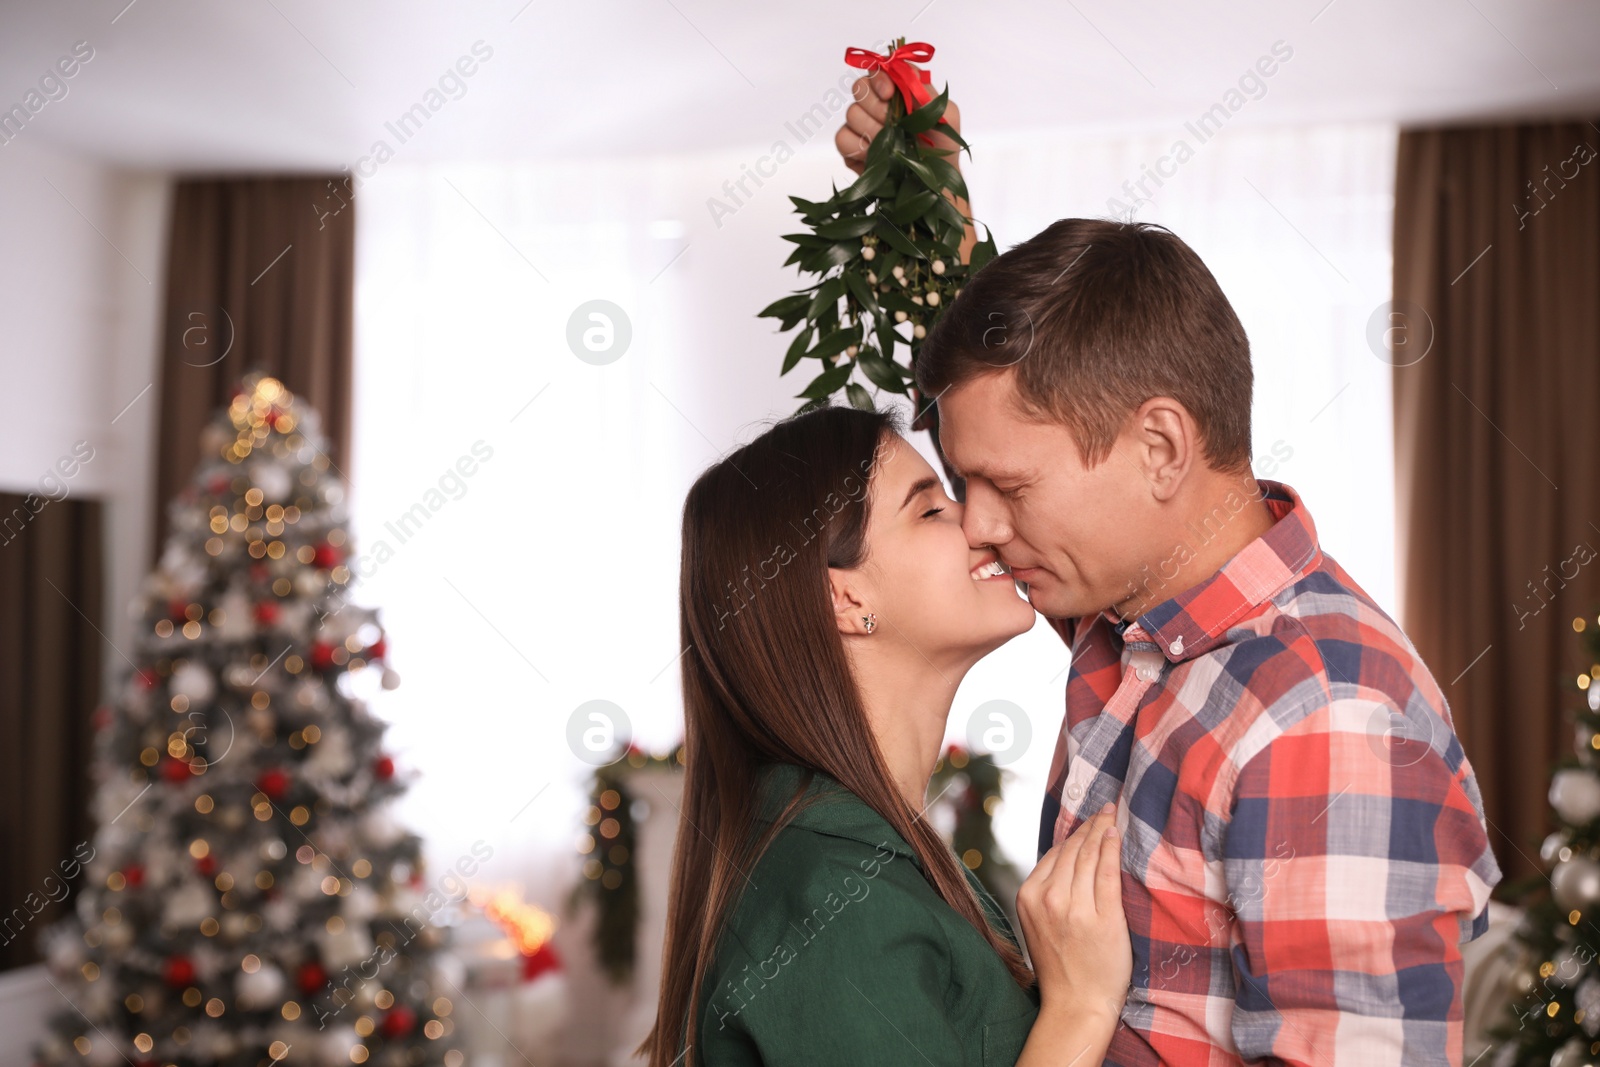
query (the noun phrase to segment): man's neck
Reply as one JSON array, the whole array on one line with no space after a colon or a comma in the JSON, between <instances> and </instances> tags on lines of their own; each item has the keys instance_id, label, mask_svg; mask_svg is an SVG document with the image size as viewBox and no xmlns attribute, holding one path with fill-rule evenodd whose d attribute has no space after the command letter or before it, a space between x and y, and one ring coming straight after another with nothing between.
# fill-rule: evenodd
<instances>
[{"instance_id":1,"label":"man's neck","mask_svg":"<svg viewBox=\"0 0 1600 1067\"><path fill-rule=\"evenodd\" d=\"M1216 476L1200 487L1184 510L1185 518L1180 528L1173 531L1174 543L1163 557L1147 562L1136 579L1129 582L1129 595L1112 607L1121 619L1130 620L1208 580L1248 545L1271 529L1276 520L1252 477Z\"/></svg>"}]
</instances>

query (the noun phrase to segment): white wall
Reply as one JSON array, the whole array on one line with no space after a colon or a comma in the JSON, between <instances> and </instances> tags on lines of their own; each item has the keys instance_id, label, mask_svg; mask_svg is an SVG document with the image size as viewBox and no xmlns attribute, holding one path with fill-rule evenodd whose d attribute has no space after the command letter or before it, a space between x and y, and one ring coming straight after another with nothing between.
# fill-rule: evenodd
<instances>
[{"instance_id":1,"label":"white wall","mask_svg":"<svg viewBox=\"0 0 1600 1067\"><path fill-rule=\"evenodd\" d=\"M128 647L130 627L125 608L146 568L155 388L150 388L155 365L170 182L162 175L113 170L47 149L28 131L0 148L0 324L6 341L0 348L0 384L4 387L5 417L0 419L0 487L13 492L41 492L40 482L81 441L93 449L93 457L62 483L67 497L104 499L108 574L105 592L107 641L99 649L108 685L129 666L114 646ZM55 1012L61 998L44 982L42 968L23 968L2 977L0 989L0 1067L29 1064L27 1049L44 1012ZM48 483L45 488L60 498L62 490Z\"/></svg>"},{"instance_id":2,"label":"white wall","mask_svg":"<svg viewBox=\"0 0 1600 1067\"><path fill-rule=\"evenodd\" d=\"M94 454L65 485L69 496L100 497L106 502L108 644L102 649L108 680L129 666L112 645L126 645L129 631L125 608L147 568L159 309L162 297L170 182L165 175L110 169L29 141L31 130L0 148L0 233L5 234L5 254L0 257L0 319L7 343L0 350L0 379L9 398L7 416L0 423L0 486L15 492L40 492L40 482L81 440Z\"/></svg>"}]
</instances>

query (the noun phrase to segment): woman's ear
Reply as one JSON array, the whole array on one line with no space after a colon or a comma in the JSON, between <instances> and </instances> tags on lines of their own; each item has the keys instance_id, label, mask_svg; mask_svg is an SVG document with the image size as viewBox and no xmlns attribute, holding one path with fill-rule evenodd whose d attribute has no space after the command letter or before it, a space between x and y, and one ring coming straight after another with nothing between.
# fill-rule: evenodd
<instances>
[{"instance_id":1,"label":"woman's ear","mask_svg":"<svg viewBox=\"0 0 1600 1067\"><path fill-rule=\"evenodd\" d=\"M828 578L831 601L839 632L846 635L864 635L868 633L864 617L870 614L858 585L860 572L829 567Z\"/></svg>"}]
</instances>

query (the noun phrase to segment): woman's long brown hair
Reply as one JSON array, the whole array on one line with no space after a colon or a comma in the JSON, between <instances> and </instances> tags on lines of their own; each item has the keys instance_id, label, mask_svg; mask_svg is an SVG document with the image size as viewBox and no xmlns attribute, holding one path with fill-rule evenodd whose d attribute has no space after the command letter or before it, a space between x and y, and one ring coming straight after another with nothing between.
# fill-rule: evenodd
<instances>
[{"instance_id":1,"label":"woman's long brown hair","mask_svg":"<svg viewBox=\"0 0 1600 1067\"><path fill-rule=\"evenodd\" d=\"M1022 987L1034 978L1016 947L991 927L951 848L896 789L873 735L834 619L827 570L855 568L865 561L871 477L900 422L893 413L829 406L784 419L704 472L690 490L683 511L680 592L686 778L669 896L662 979L655 1026L635 1054L648 1054L650 1067L674 1065L688 1044L688 1065L700 1062L695 1048L703 987L724 927L758 858L797 806L804 784L776 821L756 835L757 770L761 762L783 762L830 775L879 813L912 846L934 891L984 936Z\"/></svg>"}]
</instances>

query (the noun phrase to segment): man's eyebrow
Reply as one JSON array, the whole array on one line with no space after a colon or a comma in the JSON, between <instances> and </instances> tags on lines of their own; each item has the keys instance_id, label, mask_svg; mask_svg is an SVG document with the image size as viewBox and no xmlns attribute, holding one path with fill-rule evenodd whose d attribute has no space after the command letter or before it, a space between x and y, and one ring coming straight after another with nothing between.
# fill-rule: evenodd
<instances>
[{"instance_id":1,"label":"man's eyebrow","mask_svg":"<svg viewBox=\"0 0 1600 1067\"><path fill-rule=\"evenodd\" d=\"M1020 472L1010 469L1000 469L980 462L965 469L959 468L951 461L950 466L956 471L957 475L965 479L975 477L981 478L992 483L1002 481L1009 482L1022 480L1023 476ZM945 460L949 462L948 453Z\"/></svg>"},{"instance_id":2,"label":"man's eyebrow","mask_svg":"<svg viewBox=\"0 0 1600 1067\"><path fill-rule=\"evenodd\" d=\"M932 489L938 488L941 484L936 476L930 475L922 478L911 485L905 498L901 505L899 510L903 510L919 493Z\"/></svg>"}]
</instances>

